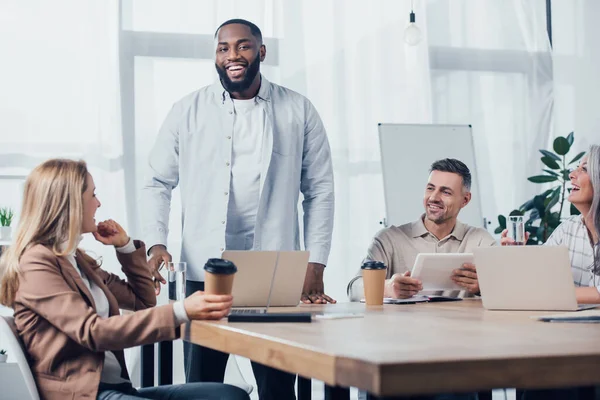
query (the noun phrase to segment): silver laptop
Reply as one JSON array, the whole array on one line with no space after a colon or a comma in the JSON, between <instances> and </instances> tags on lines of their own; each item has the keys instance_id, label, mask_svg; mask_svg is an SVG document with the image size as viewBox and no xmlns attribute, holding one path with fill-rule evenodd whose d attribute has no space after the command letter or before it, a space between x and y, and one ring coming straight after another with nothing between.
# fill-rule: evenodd
<instances>
[{"instance_id":1,"label":"silver laptop","mask_svg":"<svg viewBox=\"0 0 600 400\"><path fill-rule=\"evenodd\" d=\"M565 246L499 246L495 247L474 249L473 253L484 307L491 310L524 310L547 311L574 311L598 307L596 305L577 305L575 290L568 251Z\"/></svg>"},{"instance_id":2,"label":"silver laptop","mask_svg":"<svg viewBox=\"0 0 600 400\"><path fill-rule=\"evenodd\" d=\"M232 313L266 313L269 307L297 306L300 301L308 263L309 251L233 251L227 250L222 254L222 258L233 262L238 269L235 276L232 290L233 300Z\"/></svg>"}]
</instances>

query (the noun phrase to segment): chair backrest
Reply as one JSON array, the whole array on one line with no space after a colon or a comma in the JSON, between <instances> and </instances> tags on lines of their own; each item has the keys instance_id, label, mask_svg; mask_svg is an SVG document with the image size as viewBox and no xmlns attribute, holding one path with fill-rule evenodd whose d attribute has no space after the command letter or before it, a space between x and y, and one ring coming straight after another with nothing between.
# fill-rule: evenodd
<instances>
[{"instance_id":1,"label":"chair backrest","mask_svg":"<svg viewBox=\"0 0 600 400\"><path fill-rule=\"evenodd\" d=\"M14 357L18 365L32 400L38 400L40 399L36 384L28 362L23 344L17 332L13 317L4 316L0 316L0 334L6 338L8 342L8 354Z\"/></svg>"}]
</instances>

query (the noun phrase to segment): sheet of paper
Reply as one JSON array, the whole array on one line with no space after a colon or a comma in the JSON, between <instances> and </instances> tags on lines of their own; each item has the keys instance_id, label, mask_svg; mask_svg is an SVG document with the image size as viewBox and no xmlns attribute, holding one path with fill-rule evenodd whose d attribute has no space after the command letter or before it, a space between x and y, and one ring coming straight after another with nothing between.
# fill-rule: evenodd
<instances>
[{"instance_id":1,"label":"sheet of paper","mask_svg":"<svg viewBox=\"0 0 600 400\"><path fill-rule=\"evenodd\" d=\"M404 299L384 298L383 303L386 304L412 304L424 302L428 302L430 300L429 296L421 295L417 295L410 298ZM362 303L366 303L365 299L361 299L360 302Z\"/></svg>"},{"instance_id":2,"label":"sheet of paper","mask_svg":"<svg viewBox=\"0 0 600 400\"><path fill-rule=\"evenodd\" d=\"M548 315L536 316L532 316L531 318L541 321L548 322L568 322L591 323L600 323L600 310L593 309L595 310L589 310Z\"/></svg>"},{"instance_id":3,"label":"sheet of paper","mask_svg":"<svg viewBox=\"0 0 600 400\"><path fill-rule=\"evenodd\" d=\"M364 317L364 314L354 313L329 313L325 314L316 314L314 319L321 320L341 319L350 318L360 318Z\"/></svg>"},{"instance_id":4,"label":"sheet of paper","mask_svg":"<svg viewBox=\"0 0 600 400\"><path fill-rule=\"evenodd\" d=\"M384 304L410 304L429 301L429 296L417 295L406 299L402 299L384 298Z\"/></svg>"}]
</instances>

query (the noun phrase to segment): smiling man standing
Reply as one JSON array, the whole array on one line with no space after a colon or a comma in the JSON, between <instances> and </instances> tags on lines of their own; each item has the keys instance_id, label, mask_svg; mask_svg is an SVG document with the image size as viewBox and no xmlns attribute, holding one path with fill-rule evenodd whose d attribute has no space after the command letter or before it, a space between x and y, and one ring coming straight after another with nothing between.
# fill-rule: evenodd
<instances>
[{"instance_id":1,"label":"smiling man standing","mask_svg":"<svg viewBox=\"0 0 600 400\"><path fill-rule=\"evenodd\" d=\"M260 63L265 59L266 50L260 29L248 20L235 19L224 22L215 32L216 68L220 81L190 94L174 105L160 131L149 160L149 176L144 188L144 232L156 280L165 283L157 271L160 265L172 259L166 248L171 192L178 184L181 190L183 226L181 260L188 263L187 294L204 289L203 265L209 257L219 257L224 250L300 250L298 205L299 193L303 194L304 246L311 253L301 301L316 303L336 302L324 293L323 272L330 250L334 212L334 189L330 149L323 124L313 105L302 95L268 81L260 72ZM228 355L185 343L186 376L188 381L213 381L222 382ZM294 376L253 362L260 399L294 399Z\"/></svg>"}]
</instances>

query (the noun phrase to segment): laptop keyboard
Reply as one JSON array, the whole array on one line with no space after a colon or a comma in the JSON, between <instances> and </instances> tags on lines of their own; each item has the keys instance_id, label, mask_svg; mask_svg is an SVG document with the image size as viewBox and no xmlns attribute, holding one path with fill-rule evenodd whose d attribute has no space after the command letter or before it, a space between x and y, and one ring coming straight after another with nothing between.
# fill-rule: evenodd
<instances>
[{"instance_id":1,"label":"laptop keyboard","mask_svg":"<svg viewBox=\"0 0 600 400\"><path fill-rule=\"evenodd\" d=\"M232 309L230 312L230 314L259 314L266 313L266 310L264 309Z\"/></svg>"}]
</instances>

